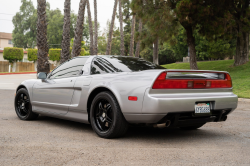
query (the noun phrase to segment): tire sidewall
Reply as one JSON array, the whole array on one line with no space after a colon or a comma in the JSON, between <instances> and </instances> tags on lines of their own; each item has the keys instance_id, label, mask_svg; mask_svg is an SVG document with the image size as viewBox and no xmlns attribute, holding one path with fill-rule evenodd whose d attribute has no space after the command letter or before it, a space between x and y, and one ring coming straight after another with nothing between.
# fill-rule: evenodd
<instances>
[{"instance_id":1,"label":"tire sidewall","mask_svg":"<svg viewBox=\"0 0 250 166\"><path fill-rule=\"evenodd\" d=\"M106 138L110 136L114 131L117 124L117 112L119 108L118 107L115 103L114 99L112 95L106 92L101 92L95 97L91 105L90 114L90 119L91 125L94 131L101 137ZM95 105L102 99L104 99L108 101L111 105L113 117L113 122L111 128L107 131L100 131L100 130L97 125L94 116L95 118L95 110L96 106Z\"/></svg>"}]
</instances>

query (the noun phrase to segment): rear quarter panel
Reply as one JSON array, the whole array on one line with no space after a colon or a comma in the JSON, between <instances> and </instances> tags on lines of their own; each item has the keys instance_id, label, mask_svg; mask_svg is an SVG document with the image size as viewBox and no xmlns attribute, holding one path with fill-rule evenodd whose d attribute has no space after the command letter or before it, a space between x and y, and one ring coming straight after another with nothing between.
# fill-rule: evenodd
<instances>
[{"instance_id":1,"label":"rear quarter panel","mask_svg":"<svg viewBox=\"0 0 250 166\"><path fill-rule=\"evenodd\" d=\"M164 70L149 70L151 71L133 72L116 73L112 74L92 75L92 79L89 90L89 94L95 89L99 87L104 87L109 89L115 96L119 104L121 109L124 114L130 114L137 113L137 114L142 112L142 107L144 96L146 89L150 87L155 78L159 73L163 71ZM136 101L129 101L128 98L130 96L135 96L139 99Z\"/></svg>"}]
</instances>

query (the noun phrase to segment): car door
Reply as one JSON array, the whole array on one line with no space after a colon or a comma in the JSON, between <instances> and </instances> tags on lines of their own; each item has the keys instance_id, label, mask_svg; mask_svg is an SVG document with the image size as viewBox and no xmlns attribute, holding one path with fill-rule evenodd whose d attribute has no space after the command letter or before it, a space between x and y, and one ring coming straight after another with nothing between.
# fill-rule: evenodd
<instances>
[{"instance_id":1,"label":"car door","mask_svg":"<svg viewBox=\"0 0 250 166\"><path fill-rule=\"evenodd\" d=\"M64 63L58 67L50 74L46 80L42 80L36 83L33 87L33 102L34 109L40 112L47 112L55 114L66 114L68 111L74 91L74 86L75 82L81 71L87 59L88 58L74 58Z\"/></svg>"}]
</instances>

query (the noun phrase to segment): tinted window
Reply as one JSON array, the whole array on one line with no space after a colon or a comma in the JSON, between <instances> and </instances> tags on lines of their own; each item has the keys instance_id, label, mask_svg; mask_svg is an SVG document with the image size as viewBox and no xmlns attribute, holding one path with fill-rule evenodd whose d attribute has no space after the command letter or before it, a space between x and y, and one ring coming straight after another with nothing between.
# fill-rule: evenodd
<instances>
[{"instance_id":1,"label":"tinted window","mask_svg":"<svg viewBox=\"0 0 250 166\"><path fill-rule=\"evenodd\" d=\"M102 56L104 57L98 57L93 60L91 68L91 74L101 74L105 73L124 72L130 72L147 70L154 69L165 69L165 68L150 62L143 59L131 57L113 56L106 56L108 57Z\"/></svg>"},{"instance_id":2,"label":"tinted window","mask_svg":"<svg viewBox=\"0 0 250 166\"><path fill-rule=\"evenodd\" d=\"M63 78L70 77L74 77L79 75L79 71L82 69L88 58L75 58L73 59L72 59L64 63L53 71L50 77L52 79Z\"/></svg>"}]
</instances>

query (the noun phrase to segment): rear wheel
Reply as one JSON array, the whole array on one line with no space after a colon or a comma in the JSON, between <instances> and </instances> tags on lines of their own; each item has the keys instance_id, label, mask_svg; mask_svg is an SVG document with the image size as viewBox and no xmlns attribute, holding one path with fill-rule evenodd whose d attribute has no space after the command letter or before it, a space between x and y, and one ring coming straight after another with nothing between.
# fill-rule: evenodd
<instances>
[{"instance_id":1,"label":"rear wheel","mask_svg":"<svg viewBox=\"0 0 250 166\"><path fill-rule=\"evenodd\" d=\"M94 99L91 106L90 115L90 121L93 129L97 134L99 136L103 138L111 138L123 136L126 132L128 128L128 124L125 119L121 111L118 103L116 99L112 93L108 92L100 92Z\"/></svg>"},{"instance_id":2,"label":"rear wheel","mask_svg":"<svg viewBox=\"0 0 250 166\"><path fill-rule=\"evenodd\" d=\"M195 130L203 126L204 125L206 124L196 124L196 125L184 127L180 127L180 129L185 130Z\"/></svg>"},{"instance_id":3,"label":"rear wheel","mask_svg":"<svg viewBox=\"0 0 250 166\"><path fill-rule=\"evenodd\" d=\"M23 88L19 90L18 90L15 97L15 110L18 117L22 120L32 120L36 119L39 115L33 112L32 111L32 104L31 106L29 95L27 90Z\"/></svg>"}]
</instances>

